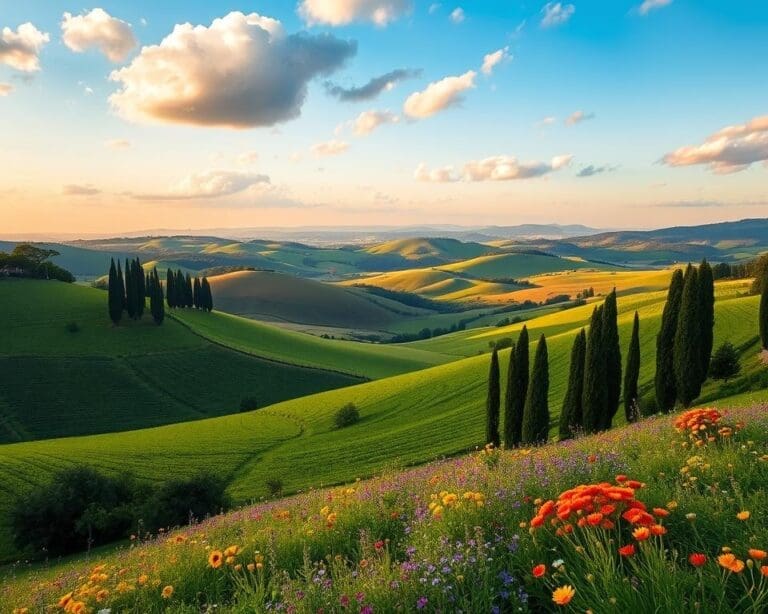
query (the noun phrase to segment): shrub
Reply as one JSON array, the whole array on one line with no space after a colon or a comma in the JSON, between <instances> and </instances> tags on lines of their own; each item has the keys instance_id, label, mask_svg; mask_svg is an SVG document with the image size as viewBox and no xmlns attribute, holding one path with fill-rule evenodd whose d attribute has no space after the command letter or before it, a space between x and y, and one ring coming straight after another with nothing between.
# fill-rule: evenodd
<instances>
[{"instance_id":1,"label":"shrub","mask_svg":"<svg viewBox=\"0 0 768 614\"><path fill-rule=\"evenodd\" d=\"M335 424L337 428L344 428L352 425L358 422L360 418L359 412L356 406L352 403L348 403L336 412L334 419Z\"/></svg>"},{"instance_id":2,"label":"shrub","mask_svg":"<svg viewBox=\"0 0 768 614\"><path fill-rule=\"evenodd\" d=\"M68 323L67 323L65 327L68 332L72 333L76 333L80 331L80 327L78 323L73 321Z\"/></svg>"},{"instance_id":3,"label":"shrub","mask_svg":"<svg viewBox=\"0 0 768 614\"><path fill-rule=\"evenodd\" d=\"M727 381L739 373L741 368L738 353L733 345L728 341L719 346L712 356L709 368L709 375L714 379Z\"/></svg>"},{"instance_id":4,"label":"shrub","mask_svg":"<svg viewBox=\"0 0 768 614\"><path fill-rule=\"evenodd\" d=\"M253 396L246 396L241 399L239 408L241 412L246 412L258 409L258 399Z\"/></svg>"},{"instance_id":5,"label":"shrub","mask_svg":"<svg viewBox=\"0 0 768 614\"><path fill-rule=\"evenodd\" d=\"M282 479L275 477L271 477L266 480L266 485L269 492L271 496L278 496L282 494L284 485Z\"/></svg>"},{"instance_id":6,"label":"shrub","mask_svg":"<svg viewBox=\"0 0 768 614\"><path fill-rule=\"evenodd\" d=\"M189 524L193 520L200 520L208 516L217 514L230 507L231 503L226 491L226 482L219 478L205 473L191 478L171 481L161 486L148 498L143 508L142 520L150 531Z\"/></svg>"}]
</instances>

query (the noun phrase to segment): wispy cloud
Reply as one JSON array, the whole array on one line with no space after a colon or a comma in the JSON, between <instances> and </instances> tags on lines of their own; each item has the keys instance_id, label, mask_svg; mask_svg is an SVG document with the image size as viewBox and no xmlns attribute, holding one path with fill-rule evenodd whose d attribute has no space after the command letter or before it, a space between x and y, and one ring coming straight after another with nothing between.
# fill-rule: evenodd
<instances>
[{"instance_id":1,"label":"wispy cloud","mask_svg":"<svg viewBox=\"0 0 768 614\"><path fill-rule=\"evenodd\" d=\"M420 76L422 70L406 69L396 69L383 75L372 78L369 82L362 86L345 88L337 84L327 82L324 84L327 92L332 95L345 102L355 102L369 100L373 99L383 92L393 89L397 83L403 80Z\"/></svg>"},{"instance_id":2,"label":"wispy cloud","mask_svg":"<svg viewBox=\"0 0 768 614\"><path fill-rule=\"evenodd\" d=\"M615 171L619 167L607 165L599 166L589 164L591 165L584 166L575 176L582 178L590 177L596 175Z\"/></svg>"},{"instance_id":3,"label":"wispy cloud","mask_svg":"<svg viewBox=\"0 0 768 614\"><path fill-rule=\"evenodd\" d=\"M583 111L579 110L574 112L565 119L565 124L568 126L573 126L588 120L594 119L595 116L594 113L587 113Z\"/></svg>"},{"instance_id":4,"label":"wispy cloud","mask_svg":"<svg viewBox=\"0 0 768 614\"><path fill-rule=\"evenodd\" d=\"M103 191L90 184L68 184L62 187L62 192L64 195L75 196L93 196L101 193Z\"/></svg>"},{"instance_id":5,"label":"wispy cloud","mask_svg":"<svg viewBox=\"0 0 768 614\"><path fill-rule=\"evenodd\" d=\"M312 146L311 150L314 156L319 158L324 157L329 157L339 155L345 152L349 149L349 143L338 140L331 140L325 142L319 143Z\"/></svg>"},{"instance_id":6,"label":"wispy cloud","mask_svg":"<svg viewBox=\"0 0 768 614\"><path fill-rule=\"evenodd\" d=\"M462 23L465 19L465 13L462 7L456 7L451 13L449 17L454 24L458 24Z\"/></svg>"},{"instance_id":7,"label":"wispy cloud","mask_svg":"<svg viewBox=\"0 0 768 614\"><path fill-rule=\"evenodd\" d=\"M549 2L543 7L542 12L541 26L547 28L557 26L566 23L572 17L575 12L575 5L571 4L566 4L559 2Z\"/></svg>"},{"instance_id":8,"label":"wispy cloud","mask_svg":"<svg viewBox=\"0 0 768 614\"><path fill-rule=\"evenodd\" d=\"M130 197L139 200L159 201L164 200L182 200L215 199L240 193L255 187L267 187L270 183L270 179L267 175L220 169L213 169L189 174L171 187L168 191L160 193L128 193Z\"/></svg>"},{"instance_id":9,"label":"wispy cloud","mask_svg":"<svg viewBox=\"0 0 768 614\"><path fill-rule=\"evenodd\" d=\"M573 155L562 155L552 158L549 162L531 161L523 162L512 156L495 156L479 160L473 160L465 163L460 173L450 166L430 170L424 163L420 164L415 171L415 178L420 181L443 183L463 181L470 182L501 181L519 180L540 177L568 166L572 162Z\"/></svg>"},{"instance_id":10,"label":"wispy cloud","mask_svg":"<svg viewBox=\"0 0 768 614\"><path fill-rule=\"evenodd\" d=\"M642 15L647 15L650 11L664 7L672 3L673 0L644 0L639 6L637 10Z\"/></svg>"},{"instance_id":11,"label":"wispy cloud","mask_svg":"<svg viewBox=\"0 0 768 614\"><path fill-rule=\"evenodd\" d=\"M412 0L303 0L299 7L299 12L308 24L322 24L334 26L341 26L356 22L371 22L382 27L404 15L412 10Z\"/></svg>"},{"instance_id":12,"label":"wispy cloud","mask_svg":"<svg viewBox=\"0 0 768 614\"><path fill-rule=\"evenodd\" d=\"M482 64L481 71L486 75L491 75L495 67L503 61L510 58L509 51L509 47L505 47L485 55Z\"/></svg>"},{"instance_id":13,"label":"wispy cloud","mask_svg":"<svg viewBox=\"0 0 768 614\"><path fill-rule=\"evenodd\" d=\"M450 76L438 81L431 83L422 91L411 94L404 103L404 112L409 118L420 119L432 116L443 110L460 104L463 99L462 93L475 87L476 72L471 70L459 76Z\"/></svg>"}]
</instances>

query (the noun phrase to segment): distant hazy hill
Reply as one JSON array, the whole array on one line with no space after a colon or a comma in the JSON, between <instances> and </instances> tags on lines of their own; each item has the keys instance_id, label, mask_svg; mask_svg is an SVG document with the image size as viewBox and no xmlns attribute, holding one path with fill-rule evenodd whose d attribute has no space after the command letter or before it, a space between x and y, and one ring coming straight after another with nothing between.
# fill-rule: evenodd
<instances>
[{"instance_id":1,"label":"distant hazy hill","mask_svg":"<svg viewBox=\"0 0 768 614\"><path fill-rule=\"evenodd\" d=\"M366 249L368 253L376 255L394 255L399 256L409 261L417 261L425 266L441 264L474 258L480 256L500 252L497 248L474 242L463 242L456 239L446 238L409 238L395 240L379 244Z\"/></svg>"}]
</instances>

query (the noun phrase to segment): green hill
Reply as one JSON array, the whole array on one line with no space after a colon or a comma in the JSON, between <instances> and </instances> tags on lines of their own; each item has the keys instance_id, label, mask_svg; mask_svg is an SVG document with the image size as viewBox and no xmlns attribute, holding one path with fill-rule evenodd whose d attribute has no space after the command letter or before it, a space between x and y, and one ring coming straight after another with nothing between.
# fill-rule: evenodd
<instances>
[{"instance_id":1,"label":"green hill","mask_svg":"<svg viewBox=\"0 0 768 614\"><path fill-rule=\"evenodd\" d=\"M464 274L474 278L489 279L524 279L531 276L547 273L581 269L607 269L612 267L574 259L567 259L545 254L521 252L509 253L483 256L441 267L445 270Z\"/></svg>"},{"instance_id":2,"label":"green hill","mask_svg":"<svg viewBox=\"0 0 768 614\"><path fill-rule=\"evenodd\" d=\"M462 242L456 239L442 238L409 238L393 240L367 248L368 254L398 256L408 261L420 261L422 265L426 266L473 258L498 251L494 248L484 244L469 242Z\"/></svg>"}]
</instances>

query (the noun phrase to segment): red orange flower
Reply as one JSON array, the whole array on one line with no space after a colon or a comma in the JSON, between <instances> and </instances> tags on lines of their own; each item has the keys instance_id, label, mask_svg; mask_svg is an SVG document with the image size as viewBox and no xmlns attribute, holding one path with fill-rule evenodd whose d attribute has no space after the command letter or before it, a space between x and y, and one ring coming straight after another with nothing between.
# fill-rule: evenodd
<instances>
[{"instance_id":1,"label":"red orange flower","mask_svg":"<svg viewBox=\"0 0 768 614\"><path fill-rule=\"evenodd\" d=\"M646 527L637 527L632 533L633 537L638 541L645 541L650 537L651 533L650 529Z\"/></svg>"},{"instance_id":2,"label":"red orange flower","mask_svg":"<svg viewBox=\"0 0 768 614\"><path fill-rule=\"evenodd\" d=\"M532 573L535 578L539 578L545 575L546 571L546 566L543 564L539 564L535 566L534 566L532 570Z\"/></svg>"},{"instance_id":3,"label":"red orange flower","mask_svg":"<svg viewBox=\"0 0 768 614\"><path fill-rule=\"evenodd\" d=\"M564 585L554 590L552 596L552 601L556 604L560 606L564 606L568 604L573 598L575 594L575 589L570 585Z\"/></svg>"},{"instance_id":4,"label":"red orange flower","mask_svg":"<svg viewBox=\"0 0 768 614\"><path fill-rule=\"evenodd\" d=\"M765 550L755 549L748 549L748 553L751 558L756 560L761 561L767 557L768 555Z\"/></svg>"},{"instance_id":5,"label":"red orange flower","mask_svg":"<svg viewBox=\"0 0 768 614\"><path fill-rule=\"evenodd\" d=\"M706 555L699 553L692 553L689 557L689 562L692 566L696 567L700 567L704 565L707 561Z\"/></svg>"},{"instance_id":6,"label":"red orange flower","mask_svg":"<svg viewBox=\"0 0 768 614\"><path fill-rule=\"evenodd\" d=\"M734 573L740 573L744 568L745 564L732 553L726 553L718 556L718 563L723 567Z\"/></svg>"},{"instance_id":7,"label":"red orange flower","mask_svg":"<svg viewBox=\"0 0 768 614\"><path fill-rule=\"evenodd\" d=\"M636 550L634 544L628 544L618 549L619 554L624 557L630 557L634 555Z\"/></svg>"}]
</instances>

